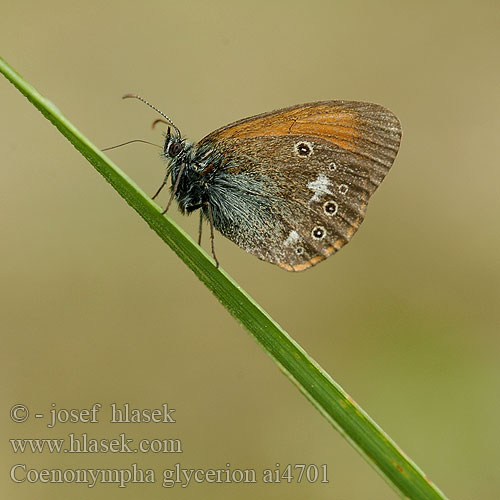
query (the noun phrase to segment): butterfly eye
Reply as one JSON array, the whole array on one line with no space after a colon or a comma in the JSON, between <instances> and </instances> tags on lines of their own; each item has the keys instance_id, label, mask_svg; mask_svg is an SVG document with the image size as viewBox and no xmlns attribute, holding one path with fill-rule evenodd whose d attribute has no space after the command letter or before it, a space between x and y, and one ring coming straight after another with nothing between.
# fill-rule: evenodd
<instances>
[{"instance_id":1,"label":"butterfly eye","mask_svg":"<svg viewBox=\"0 0 500 500\"><path fill-rule=\"evenodd\" d=\"M181 143L177 142L172 142L174 143L170 144L168 151L168 155L172 157L174 157L178 155L183 149L183 147Z\"/></svg>"}]
</instances>

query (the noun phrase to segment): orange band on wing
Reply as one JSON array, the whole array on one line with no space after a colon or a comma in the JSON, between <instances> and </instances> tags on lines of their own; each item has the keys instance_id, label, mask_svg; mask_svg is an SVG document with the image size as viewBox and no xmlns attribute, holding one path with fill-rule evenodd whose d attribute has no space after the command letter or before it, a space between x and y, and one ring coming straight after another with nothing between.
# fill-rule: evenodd
<instances>
[{"instance_id":1,"label":"orange band on wing","mask_svg":"<svg viewBox=\"0 0 500 500\"><path fill-rule=\"evenodd\" d=\"M302 264L292 265L283 262L279 262L278 265L282 268L288 271L292 271L299 272L307 269L317 264L329 256L337 250L337 247L331 246L324 250L324 255L320 255L316 256ZM341 242L340 238L334 243Z\"/></svg>"},{"instance_id":2,"label":"orange band on wing","mask_svg":"<svg viewBox=\"0 0 500 500\"><path fill-rule=\"evenodd\" d=\"M319 137L333 143L346 150L355 151L355 142L358 137L358 120L353 112L348 112L344 109L323 105L314 107L297 108L275 115L264 116L229 127L218 132L218 139L235 137L242 138L288 135L305 135Z\"/></svg>"}]
</instances>

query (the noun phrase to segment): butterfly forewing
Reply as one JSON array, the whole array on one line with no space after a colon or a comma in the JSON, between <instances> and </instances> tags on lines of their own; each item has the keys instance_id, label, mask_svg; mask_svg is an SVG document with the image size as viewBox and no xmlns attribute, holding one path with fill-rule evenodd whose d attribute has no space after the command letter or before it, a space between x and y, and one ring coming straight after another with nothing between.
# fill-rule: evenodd
<instances>
[{"instance_id":1,"label":"butterfly forewing","mask_svg":"<svg viewBox=\"0 0 500 500\"><path fill-rule=\"evenodd\" d=\"M245 250L291 271L299 271L309 268L335 252L350 240L363 220L368 200L385 176L396 156L401 138L401 128L398 120L391 112L380 106L367 103L343 101L328 101L292 107L244 119L217 130L201 140L197 148L211 148L224 158L224 163L211 185L211 201L215 227ZM223 209L224 205L232 208L229 216Z\"/></svg>"}]
</instances>

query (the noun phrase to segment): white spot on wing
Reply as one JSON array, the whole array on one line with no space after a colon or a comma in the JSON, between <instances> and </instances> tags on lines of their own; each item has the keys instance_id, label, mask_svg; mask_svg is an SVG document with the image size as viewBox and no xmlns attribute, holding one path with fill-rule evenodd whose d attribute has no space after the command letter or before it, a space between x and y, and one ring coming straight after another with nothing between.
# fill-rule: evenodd
<instances>
[{"instance_id":1,"label":"white spot on wing","mask_svg":"<svg viewBox=\"0 0 500 500\"><path fill-rule=\"evenodd\" d=\"M312 197L308 202L319 201L321 196L325 194L333 194L327 187L332 184L326 176L322 173L320 173L315 181L307 183L307 187L313 191L314 193Z\"/></svg>"},{"instance_id":2,"label":"white spot on wing","mask_svg":"<svg viewBox=\"0 0 500 500\"><path fill-rule=\"evenodd\" d=\"M297 242L299 241L300 237L297 231L293 230L291 230L287 238L284 242L284 245L287 247L292 246Z\"/></svg>"}]
</instances>

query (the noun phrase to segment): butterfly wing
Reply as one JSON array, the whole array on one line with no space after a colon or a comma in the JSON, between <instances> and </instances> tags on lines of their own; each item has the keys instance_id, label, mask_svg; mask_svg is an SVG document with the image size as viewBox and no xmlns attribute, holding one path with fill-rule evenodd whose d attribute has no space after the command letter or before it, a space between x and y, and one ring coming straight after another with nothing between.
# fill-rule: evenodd
<instances>
[{"instance_id":1,"label":"butterfly wing","mask_svg":"<svg viewBox=\"0 0 500 500\"><path fill-rule=\"evenodd\" d=\"M338 250L350 240L364 218L367 202L391 167L398 151L401 138L401 127L395 115L379 105L347 101L325 101L286 108L244 119L214 131L199 142L197 149L210 152L223 160L220 167L214 172L210 185L210 200L215 228L248 252L291 271L301 271L313 266Z\"/></svg>"}]
</instances>

